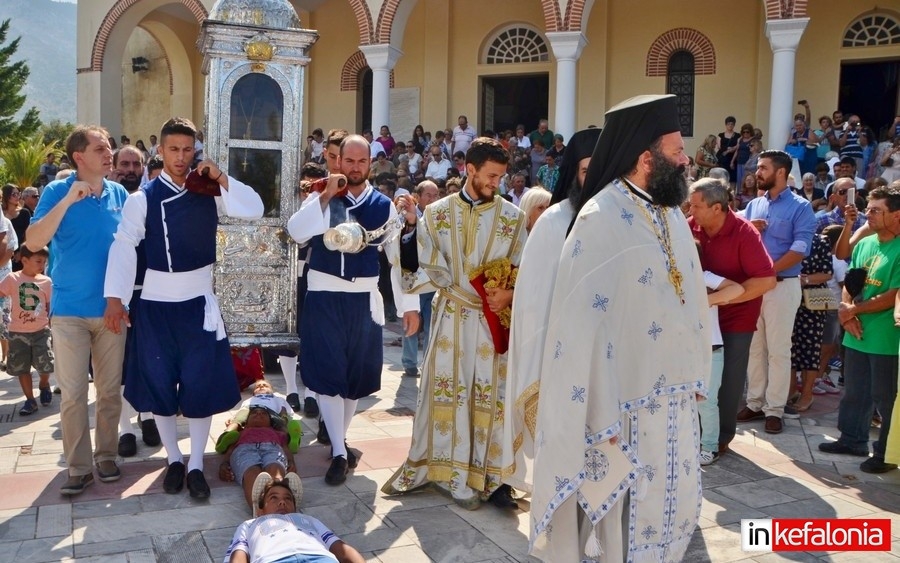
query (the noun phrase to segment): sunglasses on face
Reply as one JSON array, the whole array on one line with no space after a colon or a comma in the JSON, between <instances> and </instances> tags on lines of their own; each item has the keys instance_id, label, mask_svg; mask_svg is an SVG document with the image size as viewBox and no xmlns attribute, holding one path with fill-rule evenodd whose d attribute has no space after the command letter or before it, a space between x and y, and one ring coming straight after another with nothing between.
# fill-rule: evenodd
<instances>
[{"instance_id":1,"label":"sunglasses on face","mask_svg":"<svg viewBox=\"0 0 900 563\"><path fill-rule=\"evenodd\" d=\"M842 195L840 196L846 195L846 194L848 190L846 189L841 189L843 190L838 190L836 191L837 195Z\"/></svg>"}]
</instances>

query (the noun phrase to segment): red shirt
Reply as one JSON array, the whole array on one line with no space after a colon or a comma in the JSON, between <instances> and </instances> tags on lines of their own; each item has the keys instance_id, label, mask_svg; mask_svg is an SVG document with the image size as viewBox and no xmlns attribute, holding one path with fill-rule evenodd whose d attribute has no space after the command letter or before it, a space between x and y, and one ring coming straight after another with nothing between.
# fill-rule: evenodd
<instances>
[{"instance_id":1,"label":"red shirt","mask_svg":"<svg viewBox=\"0 0 900 563\"><path fill-rule=\"evenodd\" d=\"M687 220L695 239L701 243L701 264L703 269L741 284L750 278L767 277L776 277L773 262L762 242L760 234L750 222L738 216L729 209L723 226L715 236L709 237L702 228L697 225L692 217ZM761 309L762 295L754 299L745 302L718 307L720 328L722 333L754 332Z\"/></svg>"}]
</instances>

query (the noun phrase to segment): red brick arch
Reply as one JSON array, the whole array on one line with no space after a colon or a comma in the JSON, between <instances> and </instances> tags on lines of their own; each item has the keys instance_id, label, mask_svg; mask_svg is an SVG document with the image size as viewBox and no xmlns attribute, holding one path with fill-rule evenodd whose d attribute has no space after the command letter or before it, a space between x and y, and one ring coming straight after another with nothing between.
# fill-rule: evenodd
<instances>
[{"instance_id":1,"label":"red brick arch","mask_svg":"<svg viewBox=\"0 0 900 563\"><path fill-rule=\"evenodd\" d=\"M570 0L566 8L565 19L564 19L566 31L580 31L582 27L586 0Z\"/></svg>"},{"instance_id":2,"label":"red brick arch","mask_svg":"<svg viewBox=\"0 0 900 563\"><path fill-rule=\"evenodd\" d=\"M358 50L350 56L344 64L341 73L341 91L357 91L359 88L359 81L362 71L369 67L362 51ZM390 87L394 88L394 71L391 69L390 78Z\"/></svg>"},{"instance_id":3,"label":"red brick arch","mask_svg":"<svg viewBox=\"0 0 900 563\"><path fill-rule=\"evenodd\" d=\"M694 56L695 62L695 74L716 74L716 59L715 52L712 42L700 31L690 28L675 28L660 35L653 43L648 51L646 63L646 77L666 76L668 72L668 62L673 53L680 50L686 50Z\"/></svg>"},{"instance_id":4,"label":"red brick arch","mask_svg":"<svg viewBox=\"0 0 900 563\"><path fill-rule=\"evenodd\" d=\"M397 8L403 0L387 0L383 2L378 18L375 35L378 44L387 44L391 42L391 38L393 22L397 12Z\"/></svg>"},{"instance_id":5,"label":"red brick arch","mask_svg":"<svg viewBox=\"0 0 900 563\"><path fill-rule=\"evenodd\" d=\"M138 0L118 0L106 14L101 24L94 41L92 51L90 71L102 71L107 41L115 26L126 11L138 2ZM199 0L179 0L194 16L198 23L202 23L209 14Z\"/></svg>"},{"instance_id":6,"label":"red brick arch","mask_svg":"<svg viewBox=\"0 0 900 563\"><path fill-rule=\"evenodd\" d=\"M360 45L368 45L374 43L375 35L375 27L374 27L371 13L365 0L348 0L356 18L359 33Z\"/></svg>"},{"instance_id":7,"label":"red brick arch","mask_svg":"<svg viewBox=\"0 0 900 563\"><path fill-rule=\"evenodd\" d=\"M800 18L807 16L807 10L808 0L765 0L766 19L770 20Z\"/></svg>"},{"instance_id":8,"label":"red brick arch","mask_svg":"<svg viewBox=\"0 0 900 563\"><path fill-rule=\"evenodd\" d=\"M561 15L558 0L541 0L542 11L544 18L546 32L566 31L565 24Z\"/></svg>"}]
</instances>

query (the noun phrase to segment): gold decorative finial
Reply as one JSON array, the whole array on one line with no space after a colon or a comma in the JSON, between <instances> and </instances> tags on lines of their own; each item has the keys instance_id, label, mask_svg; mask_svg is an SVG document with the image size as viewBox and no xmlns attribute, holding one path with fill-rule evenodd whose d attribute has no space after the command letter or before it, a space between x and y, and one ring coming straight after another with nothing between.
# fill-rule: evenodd
<instances>
[{"instance_id":1,"label":"gold decorative finial","mask_svg":"<svg viewBox=\"0 0 900 563\"><path fill-rule=\"evenodd\" d=\"M244 49L249 60L254 61L270 61L275 53L276 48L271 42L268 36L264 33L259 33L247 41Z\"/></svg>"}]
</instances>

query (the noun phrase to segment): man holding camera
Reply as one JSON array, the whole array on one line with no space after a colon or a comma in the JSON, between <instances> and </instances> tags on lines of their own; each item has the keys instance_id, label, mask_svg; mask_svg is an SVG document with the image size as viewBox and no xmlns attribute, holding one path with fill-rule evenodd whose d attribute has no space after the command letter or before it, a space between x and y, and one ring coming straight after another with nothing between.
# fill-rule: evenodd
<instances>
[{"instance_id":1,"label":"man holding camera","mask_svg":"<svg viewBox=\"0 0 900 563\"><path fill-rule=\"evenodd\" d=\"M840 154L841 158L849 157L853 158L856 164L856 175L865 174L863 163L863 153L859 141L862 128L859 116L854 114L849 117L847 128L841 132L838 141L840 148Z\"/></svg>"}]
</instances>

